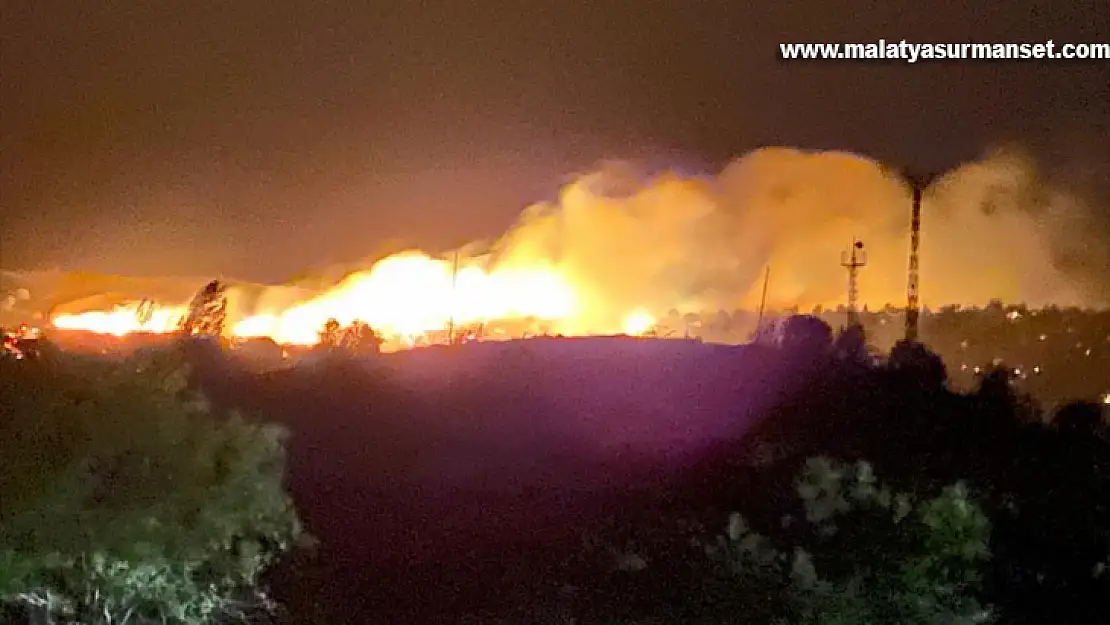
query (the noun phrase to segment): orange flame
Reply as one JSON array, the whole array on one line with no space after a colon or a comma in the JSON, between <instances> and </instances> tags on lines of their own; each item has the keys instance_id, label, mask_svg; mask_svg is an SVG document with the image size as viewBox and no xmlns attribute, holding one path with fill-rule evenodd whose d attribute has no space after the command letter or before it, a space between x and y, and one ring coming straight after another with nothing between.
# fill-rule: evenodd
<instances>
[{"instance_id":1,"label":"orange flame","mask_svg":"<svg viewBox=\"0 0 1110 625\"><path fill-rule=\"evenodd\" d=\"M571 318L580 304L572 286L551 268L506 269L487 272L474 265L460 267L456 275L451 262L416 253L405 253L383 259L366 272L356 273L322 295L282 311L266 312L243 319L234 325L232 334L239 337L269 337L280 343L309 345L318 342L318 333L328 319L333 318L345 325L357 320L364 321L388 338L410 342L420 335L443 329L452 322L463 324L510 318L533 318L555 321Z\"/></svg>"},{"instance_id":2,"label":"orange flame","mask_svg":"<svg viewBox=\"0 0 1110 625\"><path fill-rule=\"evenodd\" d=\"M139 302L118 306L109 311L91 311L78 314L58 315L51 320L55 328L70 330L80 330L103 334L121 336L136 332L145 332L161 334L175 331L179 321L187 311L187 307L179 306L155 308L149 319L144 322L139 315Z\"/></svg>"},{"instance_id":3,"label":"orange flame","mask_svg":"<svg viewBox=\"0 0 1110 625\"><path fill-rule=\"evenodd\" d=\"M270 338L281 344L312 345L319 342L319 333L329 318L345 325L357 320L367 322L391 344L411 345L421 336L442 330L452 324L463 325L510 319L534 319L548 323L555 333L578 334L591 330L582 316L589 310L587 299L566 275L552 265L504 266L487 270L470 261L455 270L454 263L414 251L385 258L366 271L353 274L321 295L279 310L264 310L232 322L229 335L239 338ZM168 333L175 330L186 306L158 307L146 322L140 320L138 303L130 303L108 311L95 311L54 317L53 323L56 328L88 331L119 336L134 332ZM642 309L629 314L619 325L627 334L642 334L655 324L655 318Z\"/></svg>"}]
</instances>

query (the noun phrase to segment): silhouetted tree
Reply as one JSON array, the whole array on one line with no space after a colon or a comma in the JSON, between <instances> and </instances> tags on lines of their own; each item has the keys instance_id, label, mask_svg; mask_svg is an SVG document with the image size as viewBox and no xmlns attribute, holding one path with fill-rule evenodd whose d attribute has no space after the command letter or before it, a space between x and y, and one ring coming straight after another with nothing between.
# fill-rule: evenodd
<instances>
[{"instance_id":1,"label":"silhouetted tree","mask_svg":"<svg viewBox=\"0 0 1110 625\"><path fill-rule=\"evenodd\" d=\"M811 315L794 315L783 321L780 336L780 345L783 350L791 354L813 356L826 355L831 347L833 334L832 329L828 324L819 318Z\"/></svg>"},{"instance_id":2,"label":"silhouetted tree","mask_svg":"<svg viewBox=\"0 0 1110 625\"><path fill-rule=\"evenodd\" d=\"M339 346L343 337L342 327L336 318L330 318L325 323L319 334L319 345L326 348L334 348Z\"/></svg>"},{"instance_id":3,"label":"silhouetted tree","mask_svg":"<svg viewBox=\"0 0 1110 625\"><path fill-rule=\"evenodd\" d=\"M369 324L356 319L352 324L343 330L340 347L352 353L363 354L379 354L384 340Z\"/></svg>"},{"instance_id":4,"label":"silhouetted tree","mask_svg":"<svg viewBox=\"0 0 1110 625\"><path fill-rule=\"evenodd\" d=\"M837 336L833 345L833 352L839 360L857 363L868 363L870 359L863 326L853 324L843 329Z\"/></svg>"},{"instance_id":5,"label":"silhouetted tree","mask_svg":"<svg viewBox=\"0 0 1110 625\"><path fill-rule=\"evenodd\" d=\"M185 334L191 336L199 335L203 336L218 337L222 335L226 316L227 299L226 294L226 286L217 280L213 280L196 294L189 307L187 314L181 321L180 330Z\"/></svg>"},{"instance_id":6,"label":"silhouetted tree","mask_svg":"<svg viewBox=\"0 0 1110 625\"><path fill-rule=\"evenodd\" d=\"M154 302L148 299L144 299L140 303L136 311L136 319L140 326L145 326L152 319L154 311Z\"/></svg>"},{"instance_id":7,"label":"silhouetted tree","mask_svg":"<svg viewBox=\"0 0 1110 625\"><path fill-rule=\"evenodd\" d=\"M352 354L379 354L384 341L383 337L368 324L360 320L356 320L346 326L341 325L335 318L327 320L319 335L320 337L319 348L326 350L339 350Z\"/></svg>"},{"instance_id":8,"label":"silhouetted tree","mask_svg":"<svg viewBox=\"0 0 1110 625\"><path fill-rule=\"evenodd\" d=\"M1001 365L989 366L982 374L976 394L981 398L991 401L1008 404L1012 401L1014 394L1012 387L1012 374L1008 367Z\"/></svg>"},{"instance_id":9,"label":"silhouetted tree","mask_svg":"<svg viewBox=\"0 0 1110 625\"><path fill-rule=\"evenodd\" d=\"M922 388L928 390L938 390L943 388L947 381L947 370L941 358L930 350L922 343L902 340L895 344L888 359L887 365L890 370L902 375L904 379L911 380L917 383Z\"/></svg>"}]
</instances>

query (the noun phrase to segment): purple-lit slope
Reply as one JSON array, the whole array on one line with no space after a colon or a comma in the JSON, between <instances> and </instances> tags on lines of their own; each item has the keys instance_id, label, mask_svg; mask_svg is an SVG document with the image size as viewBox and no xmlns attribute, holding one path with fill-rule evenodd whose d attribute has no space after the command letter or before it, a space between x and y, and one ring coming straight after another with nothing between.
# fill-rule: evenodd
<instances>
[{"instance_id":1,"label":"purple-lit slope","mask_svg":"<svg viewBox=\"0 0 1110 625\"><path fill-rule=\"evenodd\" d=\"M421 349L387 355L375 360L306 367L261 378L253 402L269 416L285 421L294 431L290 452L290 487L310 530L321 539L319 581L407 614L418 607L403 605L409 577L434 575L441 584L476 583L487 568L576 548L580 529L601 506L651 495L696 466L700 452L739 436L791 382L774 353L754 348L714 346L694 342L619 338L559 338ZM494 586L462 593L476 600Z\"/></svg>"}]
</instances>

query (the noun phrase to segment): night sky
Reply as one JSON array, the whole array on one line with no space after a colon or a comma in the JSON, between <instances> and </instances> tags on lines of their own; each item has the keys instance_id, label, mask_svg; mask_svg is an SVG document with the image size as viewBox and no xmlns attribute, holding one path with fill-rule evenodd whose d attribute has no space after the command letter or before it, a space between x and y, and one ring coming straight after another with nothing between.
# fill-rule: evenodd
<instances>
[{"instance_id":1,"label":"night sky","mask_svg":"<svg viewBox=\"0 0 1110 625\"><path fill-rule=\"evenodd\" d=\"M393 239L433 249L500 234L527 203L551 198L569 174L590 169L603 159L629 159L651 166L708 172L762 144L857 151L888 162L924 169L948 169L999 142L1014 141L1038 154L1050 174L1080 165L1103 173L1110 164L1110 61L783 62L778 59L778 42L908 40L919 42L1105 42L1110 40L1110 2L1090 0L1034 7L1024 0L1003 3L790 1L763 2L637 1L407 1L343 3L167 0L111 3L39 0L3 3L0 60L0 266L6 269L65 268L136 274L226 275L278 282L307 267L361 258Z\"/></svg>"}]
</instances>

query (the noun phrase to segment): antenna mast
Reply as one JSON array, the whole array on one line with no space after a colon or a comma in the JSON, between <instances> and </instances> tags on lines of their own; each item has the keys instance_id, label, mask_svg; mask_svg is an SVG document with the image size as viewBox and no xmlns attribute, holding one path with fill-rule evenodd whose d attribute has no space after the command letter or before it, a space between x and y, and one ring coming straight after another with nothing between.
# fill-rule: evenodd
<instances>
[{"instance_id":1,"label":"antenna mast","mask_svg":"<svg viewBox=\"0 0 1110 625\"><path fill-rule=\"evenodd\" d=\"M849 327L860 325L858 310L858 273L860 268L866 266L867 260L863 242L853 239L850 249L841 253L841 265L847 269L849 274L848 289L847 322Z\"/></svg>"},{"instance_id":2,"label":"antenna mast","mask_svg":"<svg viewBox=\"0 0 1110 625\"><path fill-rule=\"evenodd\" d=\"M919 334L919 316L920 312L919 295L919 253L922 194L936 176L931 174L911 174L907 173L902 176L912 186L913 198L911 220L911 232L907 290L907 302L905 318L905 341L910 342L917 342Z\"/></svg>"}]
</instances>

